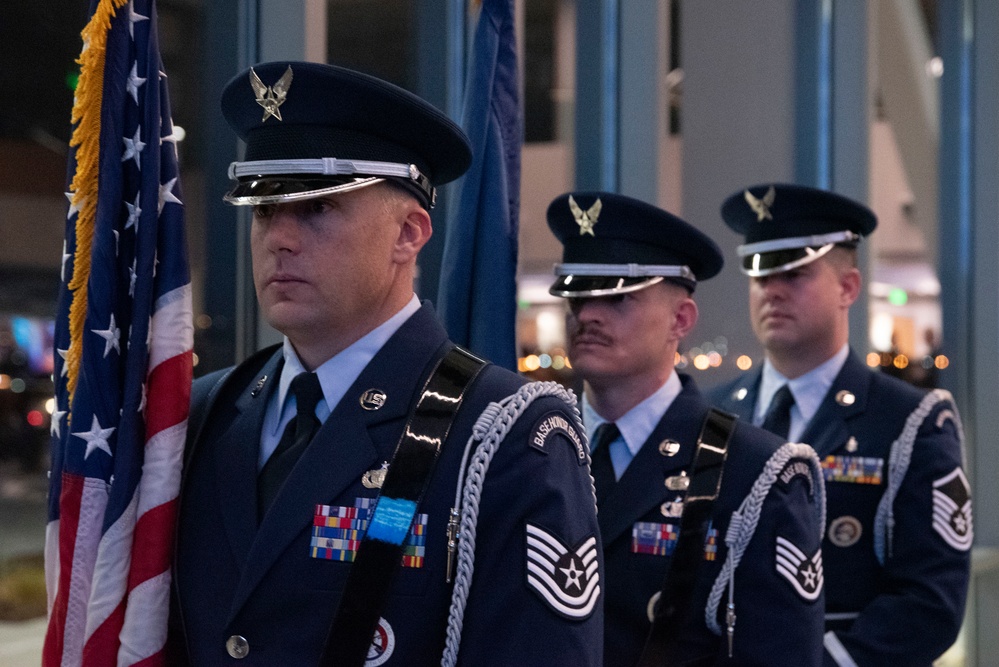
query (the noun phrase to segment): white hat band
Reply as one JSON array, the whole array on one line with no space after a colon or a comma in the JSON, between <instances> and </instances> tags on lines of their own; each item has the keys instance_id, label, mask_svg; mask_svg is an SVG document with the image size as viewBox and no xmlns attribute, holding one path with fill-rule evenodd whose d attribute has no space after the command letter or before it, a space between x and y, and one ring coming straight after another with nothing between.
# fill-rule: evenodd
<instances>
[{"instance_id":1,"label":"white hat band","mask_svg":"<svg viewBox=\"0 0 999 667\"><path fill-rule=\"evenodd\" d=\"M654 276L680 278L692 281L696 281L694 274L687 265L642 265L633 263L627 264L606 264L562 263L554 265L554 273L558 276L570 275L585 276L616 276L633 278Z\"/></svg>"},{"instance_id":2,"label":"white hat band","mask_svg":"<svg viewBox=\"0 0 999 667\"><path fill-rule=\"evenodd\" d=\"M755 254L808 247L819 246L844 242L853 242L861 239L859 234L845 230L826 234L768 240L737 246L737 256L744 257Z\"/></svg>"}]
</instances>

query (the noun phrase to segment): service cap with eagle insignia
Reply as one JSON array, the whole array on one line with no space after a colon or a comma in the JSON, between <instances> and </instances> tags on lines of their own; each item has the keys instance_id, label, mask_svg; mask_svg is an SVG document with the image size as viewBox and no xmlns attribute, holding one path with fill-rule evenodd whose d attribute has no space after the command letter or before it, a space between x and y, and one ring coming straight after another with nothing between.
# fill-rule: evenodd
<instances>
[{"instance_id":1,"label":"service cap with eagle insignia","mask_svg":"<svg viewBox=\"0 0 999 667\"><path fill-rule=\"evenodd\" d=\"M870 208L836 193L804 186L787 184L765 184L744 189L732 195L722 204L721 215L728 226L745 237L746 243L737 248L742 271L751 277L761 277L803 266L826 254L836 245L855 246L863 236L870 234L876 226L876 218Z\"/></svg>"},{"instance_id":2,"label":"service cap with eagle insignia","mask_svg":"<svg viewBox=\"0 0 999 667\"><path fill-rule=\"evenodd\" d=\"M230 164L229 175L235 184L224 200L235 205L254 205L299 200L356 189L387 180L408 190L428 209L435 203L435 187L460 177L472 162L468 140L460 128L442 112L410 92L369 75L326 64L282 61L257 64L233 78L223 90L221 104L225 119L246 144L245 160Z\"/></svg>"},{"instance_id":3,"label":"service cap with eagle insignia","mask_svg":"<svg viewBox=\"0 0 999 667\"><path fill-rule=\"evenodd\" d=\"M558 197L547 207L548 226L563 245L562 263L555 265L556 282L548 289L551 294L563 297L596 297L636 291L665 280L677 283L693 292L697 282L717 275L722 268L723 258L718 246L700 231L680 218L649 204L620 194L605 192L571 192Z\"/></svg>"}]
</instances>

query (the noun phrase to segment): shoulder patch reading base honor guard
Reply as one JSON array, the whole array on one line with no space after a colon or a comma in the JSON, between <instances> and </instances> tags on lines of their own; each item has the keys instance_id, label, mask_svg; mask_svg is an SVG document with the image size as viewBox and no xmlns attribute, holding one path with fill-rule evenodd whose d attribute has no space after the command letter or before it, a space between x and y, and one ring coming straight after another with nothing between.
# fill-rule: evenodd
<instances>
[{"instance_id":1,"label":"shoulder patch reading base honor guard","mask_svg":"<svg viewBox=\"0 0 999 667\"><path fill-rule=\"evenodd\" d=\"M562 412L552 411L540 418L533 427L529 439L531 446L545 454L549 453L550 441L553 435L560 433L571 441L575 449L575 454L578 465L586 464L587 458L586 449L579 434L573 425Z\"/></svg>"},{"instance_id":2,"label":"shoulder patch reading base honor guard","mask_svg":"<svg viewBox=\"0 0 999 667\"><path fill-rule=\"evenodd\" d=\"M778 476L778 481L782 488L786 489L795 478L803 478L808 488L808 494L811 498L814 492L812 475L810 466L806 461L798 460L793 460L787 463Z\"/></svg>"},{"instance_id":3,"label":"shoulder patch reading base honor guard","mask_svg":"<svg viewBox=\"0 0 999 667\"><path fill-rule=\"evenodd\" d=\"M933 527L949 546L960 551L966 551L971 548L973 537L972 506L969 484L961 468L957 467L952 472L933 483Z\"/></svg>"},{"instance_id":4,"label":"shoulder patch reading base honor guard","mask_svg":"<svg viewBox=\"0 0 999 667\"><path fill-rule=\"evenodd\" d=\"M527 583L555 613L572 620L581 620L590 616L600 596L598 552L596 538L590 535L570 551L558 538L539 527L527 523L526 532Z\"/></svg>"},{"instance_id":5,"label":"shoulder patch reading base honor guard","mask_svg":"<svg viewBox=\"0 0 999 667\"><path fill-rule=\"evenodd\" d=\"M824 580L821 549L817 549L814 555L809 557L790 541L778 535L776 543L776 569L794 588L801 597L808 601L813 601L818 598L822 591Z\"/></svg>"}]
</instances>

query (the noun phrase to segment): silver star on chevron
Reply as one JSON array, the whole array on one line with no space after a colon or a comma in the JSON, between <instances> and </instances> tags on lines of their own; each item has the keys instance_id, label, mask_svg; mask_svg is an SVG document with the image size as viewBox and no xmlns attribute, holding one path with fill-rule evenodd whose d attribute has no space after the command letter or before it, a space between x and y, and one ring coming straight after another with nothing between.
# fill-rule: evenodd
<instances>
[{"instance_id":1,"label":"silver star on chevron","mask_svg":"<svg viewBox=\"0 0 999 667\"><path fill-rule=\"evenodd\" d=\"M567 577L565 587L567 590L571 584L581 590L582 588L580 580L580 576L583 574L583 570L577 570L575 566L575 560L571 559L569 568L559 568Z\"/></svg>"},{"instance_id":2,"label":"silver star on chevron","mask_svg":"<svg viewBox=\"0 0 999 667\"><path fill-rule=\"evenodd\" d=\"M804 586L809 589L814 589L817 584L817 574L812 564L810 563L802 572L804 579Z\"/></svg>"}]
</instances>

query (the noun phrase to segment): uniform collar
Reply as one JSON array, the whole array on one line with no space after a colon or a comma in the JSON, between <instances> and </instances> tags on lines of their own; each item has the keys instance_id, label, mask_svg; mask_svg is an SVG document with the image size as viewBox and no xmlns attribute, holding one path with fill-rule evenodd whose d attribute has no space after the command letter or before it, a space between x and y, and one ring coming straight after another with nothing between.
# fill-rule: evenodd
<instances>
[{"instance_id":1,"label":"uniform collar","mask_svg":"<svg viewBox=\"0 0 999 667\"><path fill-rule=\"evenodd\" d=\"M774 394L786 383L795 399L795 406L799 412L802 420L801 427L807 425L818 410L822 402L843 366L849 355L849 345L845 344L832 357L810 371L792 380L788 379L773 367L768 358L765 362L762 371L759 393L754 411L754 423L761 423Z\"/></svg>"},{"instance_id":2,"label":"uniform collar","mask_svg":"<svg viewBox=\"0 0 999 667\"><path fill-rule=\"evenodd\" d=\"M406 305L393 316L317 368L316 373L323 391L324 400L317 409L317 414L323 422L370 361L393 335L422 306L415 293ZM275 433L281 429L281 424L285 422L285 412L290 409L286 401L292 379L305 370L290 341L285 336L282 350L284 363L278 388L279 419L275 422Z\"/></svg>"},{"instance_id":3,"label":"uniform collar","mask_svg":"<svg viewBox=\"0 0 999 667\"><path fill-rule=\"evenodd\" d=\"M682 390L682 384L677 373L674 369L665 383L655 392L635 406L614 422L618 427L632 457L635 456L654 431L662 417ZM584 392L583 401L583 418L589 440L592 444L596 429L607 420L600 416L589 403Z\"/></svg>"}]
</instances>

